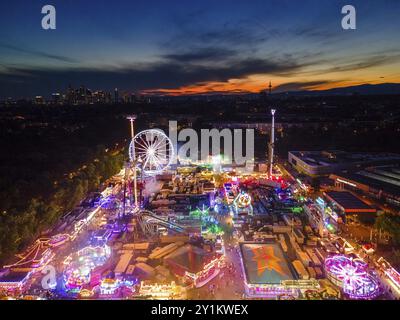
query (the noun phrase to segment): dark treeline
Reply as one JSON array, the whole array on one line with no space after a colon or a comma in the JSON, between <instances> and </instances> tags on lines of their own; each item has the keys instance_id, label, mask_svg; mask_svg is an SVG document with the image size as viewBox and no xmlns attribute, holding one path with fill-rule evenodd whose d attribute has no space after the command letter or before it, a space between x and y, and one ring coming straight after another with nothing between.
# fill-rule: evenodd
<instances>
[{"instance_id":1,"label":"dark treeline","mask_svg":"<svg viewBox=\"0 0 400 320\"><path fill-rule=\"evenodd\" d=\"M82 200L89 191L97 190L102 182L119 171L127 157L125 143L129 133L128 125L124 117L126 110L119 107L91 107L87 106L75 107L37 107L33 106L24 108L7 108L0 111L1 118L0 137L0 207L0 260L4 261L31 243L34 239L54 225L61 215L70 210Z\"/></svg>"},{"instance_id":2,"label":"dark treeline","mask_svg":"<svg viewBox=\"0 0 400 320\"><path fill-rule=\"evenodd\" d=\"M304 128L298 127L289 128L278 132L276 140L276 148L279 155L286 158L288 151L299 150L342 150L352 152L398 152L398 141L400 141L400 131L397 123L382 122L371 125L356 123L345 125L331 123L314 127L308 127Z\"/></svg>"}]
</instances>

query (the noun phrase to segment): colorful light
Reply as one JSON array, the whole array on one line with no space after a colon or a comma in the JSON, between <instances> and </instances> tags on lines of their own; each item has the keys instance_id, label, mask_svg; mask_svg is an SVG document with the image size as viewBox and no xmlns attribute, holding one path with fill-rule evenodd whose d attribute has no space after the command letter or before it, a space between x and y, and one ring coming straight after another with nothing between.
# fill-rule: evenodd
<instances>
[{"instance_id":1,"label":"colorful light","mask_svg":"<svg viewBox=\"0 0 400 320\"><path fill-rule=\"evenodd\" d=\"M67 257L64 261L66 267L64 271L64 275L65 287L69 290L79 290L83 288L83 286L90 283L92 270L99 266L103 265L107 261L111 254L111 250L108 246L98 247L93 247L89 246Z\"/></svg>"},{"instance_id":2,"label":"colorful light","mask_svg":"<svg viewBox=\"0 0 400 320\"><path fill-rule=\"evenodd\" d=\"M178 285L173 281L170 283L159 284L157 283L150 283L142 281L139 290L139 294L145 296L149 296L153 299L163 299L161 300L170 299L184 299L186 296L186 291L184 287Z\"/></svg>"},{"instance_id":3,"label":"colorful light","mask_svg":"<svg viewBox=\"0 0 400 320\"><path fill-rule=\"evenodd\" d=\"M117 279L108 279L108 278L102 280L100 286L100 293L103 295L114 295L117 291L119 288L121 284L119 280Z\"/></svg>"},{"instance_id":4,"label":"colorful light","mask_svg":"<svg viewBox=\"0 0 400 320\"><path fill-rule=\"evenodd\" d=\"M328 278L335 284L339 286L343 289L343 292L353 299L371 299L377 297L380 293L379 280L374 276L368 272L366 263L359 259L352 259L343 255L336 255L325 259L325 267Z\"/></svg>"},{"instance_id":5,"label":"colorful light","mask_svg":"<svg viewBox=\"0 0 400 320\"><path fill-rule=\"evenodd\" d=\"M236 197L235 201L235 205L236 205L240 208L246 208L250 206L252 201L251 197L248 193L242 192Z\"/></svg>"},{"instance_id":6,"label":"colorful light","mask_svg":"<svg viewBox=\"0 0 400 320\"><path fill-rule=\"evenodd\" d=\"M48 243L48 245L52 247L56 247L60 246L66 242L70 240L70 238L69 234L58 234L52 237L51 237Z\"/></svg>"}]
</instances>

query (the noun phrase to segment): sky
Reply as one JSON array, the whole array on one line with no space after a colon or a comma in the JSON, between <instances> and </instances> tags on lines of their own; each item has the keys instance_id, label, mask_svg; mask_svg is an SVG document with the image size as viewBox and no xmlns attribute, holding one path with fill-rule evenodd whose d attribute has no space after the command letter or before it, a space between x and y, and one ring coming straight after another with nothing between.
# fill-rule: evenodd
<instances>
[{"instance_id":1,"label":"sky","mask_svg":"<svg viewBox=\"0 0 400 320\"><path fill-rule=\"evenodd\" d=\"M400 82L400 1L396 0L261 0L217 0L187 1L85 0L9 0L0 1L0 98L17 97L47 96L54 92L64 92L69 85L76 87L83 85L93 90L112 90L117 87L120 91L175 95L196 93L237 92L257 92L266 88L271 80L274 92L310 89L316 90L370 83ZM350 3L356 8L357 30L343 30L341 8ZM43 30L41 9L46 3L56 7L56 30Z\"/></svg>"}]
</instances>

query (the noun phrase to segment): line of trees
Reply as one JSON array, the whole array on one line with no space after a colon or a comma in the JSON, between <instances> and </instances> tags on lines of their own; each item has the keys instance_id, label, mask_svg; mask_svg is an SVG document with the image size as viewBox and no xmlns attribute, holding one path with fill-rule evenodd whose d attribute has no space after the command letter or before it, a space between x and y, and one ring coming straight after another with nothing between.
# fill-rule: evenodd
<instances>
[{"instance_id":1,"label":"line of trees","mask_svg":"<svg viewBox=\"0 0 400 320\"><path fill-rule=\"evenodd\" d=\"M51 189L48 193L44 193L40 192L37 196L27 199L17 189L9 190L5 190L0 193L1 206L0 219L0 261L4 261L27 246L42 233L52 227L62 215L77 205L85 196L88 192L98 190L100 184L110 177L119 172L123 166L124 160L124 149L109 151L102 146L97 147L96 157L89 163L83 166L75 172L64 177L58 181L54 181L48 176L42 177L44 184L48 183L49 179L53 181ZM29 183L29 188L41 188L40 182L36 180Z\"/></svg>"},{"instance_id":2,"label":"line of trees","mask_svg":"<svg viewBox=\"0 0 400 320\"><path fill-rule=\"evenodd\" d=\"M396 246L400 244L400 216L393 214L385 212L384 214L380 215L376 218L375 225L376 229L381 230L389 235L392 241Z\"/></svg>"}]
</instances>

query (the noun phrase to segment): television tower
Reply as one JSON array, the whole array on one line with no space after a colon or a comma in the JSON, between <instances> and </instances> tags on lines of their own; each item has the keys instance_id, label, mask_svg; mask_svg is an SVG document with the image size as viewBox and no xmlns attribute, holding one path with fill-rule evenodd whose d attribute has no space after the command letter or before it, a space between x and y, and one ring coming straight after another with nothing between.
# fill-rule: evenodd
<instances>
[{"instance_id":1,"label":"television tower","mask_svg":"<svg viewBox=\"0 0 400 320\"><path fill-rule=\"evenodd\" d=\"M271 109L272 120L271 127L271 131L269 147L269 159L268 164L269 174L269 178L273 177L272 176L273 168L273 164L274 146L274 132L275 122L274 117L276 109Z\"/></svg>"}]
</instances>

